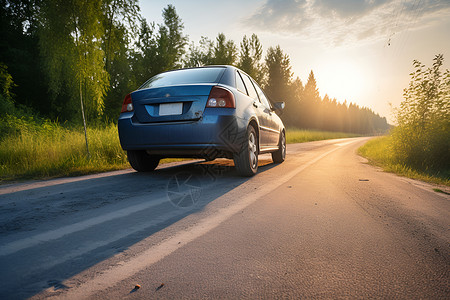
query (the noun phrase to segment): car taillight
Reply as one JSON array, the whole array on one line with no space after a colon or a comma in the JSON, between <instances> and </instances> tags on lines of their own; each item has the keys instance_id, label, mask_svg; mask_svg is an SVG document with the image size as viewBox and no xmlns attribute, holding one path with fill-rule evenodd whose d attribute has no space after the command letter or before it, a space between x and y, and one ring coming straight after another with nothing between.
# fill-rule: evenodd
<instances>
[{"instance_id":1,"label":"car taillight","mask_svg":"<svg viewBox=\"0 0 450 300\"><path fill-rule=\"evenodd\" d=\"M127 94L123 102L121 113L126 112L130 112L134 110L132 102L131 94Z\"/></svg>"},{"instance_id":2,"label":"car taillight","mask_svg":"<svg viewBox=\"0 0 450 300\"><path fill-rule=\"evenodd\" d=\"M211 90L210 94L209 95L206 107L223 108L235 108L235 99L233 93L228 90L224 88L216 86L214 86Z\"/></svg>"}]
</instances>

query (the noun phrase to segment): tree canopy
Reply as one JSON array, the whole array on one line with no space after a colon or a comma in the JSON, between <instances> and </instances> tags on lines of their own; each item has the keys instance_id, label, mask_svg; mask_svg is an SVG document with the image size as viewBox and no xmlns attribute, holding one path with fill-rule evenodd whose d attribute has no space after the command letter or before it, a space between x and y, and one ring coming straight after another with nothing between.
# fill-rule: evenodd
<instances>
[{"instance_id":1,"label":"tree canopy","mask_svg":"<svg viewBox=\"0 0 450 300\"><path fill-rule=\"evenodd\" d=\"M241 42L237 43L226 37L225 33L219 33L215 38L203 37L198 42L190 41L184 31L184 24L173 5L169 5L162 10L163 24L146 21L141 14L137 0L45 0L0 0L2 4L0 12L1 36L0 44L1 88L16 105L23 105L52 120L66 121L79 124L81 109L80 102L84 103L88 123L117 119L124 96L151 77L161 72L182 67L192 67L215 64L235 65L247 73L259 83L272 102L285 101L287 105L282 117L286 124L293 127L366 133L381 132L389 128L386 120L367 108L330 98L326 95L321 99L315 73L311 70L306 83L294 77L289 55L283 51L279 45L270 47L265 50L256 34L244 35Z\"/></svg>"}]
</instances>

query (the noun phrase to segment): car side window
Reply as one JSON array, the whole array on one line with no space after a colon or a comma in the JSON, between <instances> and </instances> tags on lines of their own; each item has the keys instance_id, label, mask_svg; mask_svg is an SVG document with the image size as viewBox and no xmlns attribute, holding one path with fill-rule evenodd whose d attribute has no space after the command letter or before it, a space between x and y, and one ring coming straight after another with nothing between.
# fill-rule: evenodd
<instances>
[{"instance_id":1,"label":"car side window","mask_svg":"<svg viewBox=\"0 0 450 300\"><path fill-rule=\"evenodd\" d=\"M244 83L240 74L236 70L236 88L241 92L245 94L247 94L247 93Z\"/></svg>"},{"instance_id":2,"label":"car side window","mask_svg":"<svg viewBox=\"0 0 450 300\"><path fill-rule=\"evenodd\" d=\"M250 78L246 75L245 74L241 74L246 87L248 92L248 95L252 98L256 100L258 100L258 96L256 91L252 83Z\"/></svg>"},{"instance_id":3,"label":"car side window","mask_svg":"<svg viewBox=\"0 0 450 300\"><path fill-rule=\"evenodd\" d=\"M254 84L255 87L257 91L259 98L263 105L270 109L272 108L269 101L260 87L256 84Z\"/></svg>"}]
</instances>

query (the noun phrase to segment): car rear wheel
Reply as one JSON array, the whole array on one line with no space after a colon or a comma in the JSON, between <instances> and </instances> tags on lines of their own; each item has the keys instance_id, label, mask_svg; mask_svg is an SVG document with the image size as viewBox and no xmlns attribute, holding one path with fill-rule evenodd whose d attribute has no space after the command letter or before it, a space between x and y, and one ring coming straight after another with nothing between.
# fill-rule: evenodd
<instances>
[{"instance_id":1,"label":"car rear wheel","mask_svg":"<svg viewBox=\"0 0 450 300\"><path fill-rule=\"evenodd\" d=\"M279 144L279 149L276 151L272 153L272 159L274 163L280 163L284 162L286 154L286 140L285 133L283 130L280 135Z\"/></svg>"},{"instance_id":2,"label":"car rear wheel","mask_svg":"<svg viewBox=\"0 0 450 300\"><path fill-rule=\"evenodd\" d=\"M234 155L234 160L235 166L239 174L243 176L252 176L256 174L258 167L258 138L255 130L253 126L249 126L247 130L247 138L242 147L240 152Z\"/></svg>"},{"instance_id":3,"label":"car rear wheel","mask_svg":"<svg viewBox=\"0 0 450 300\"><path fill-rule=\"evenodd\" d=\"M160 159L159 157L154 156L150 155L144 150L128 150L127 153L128 160L133 169L134 169L139 172L148 172L152 171L158 166Z\"/></svg>"}]
</instances>

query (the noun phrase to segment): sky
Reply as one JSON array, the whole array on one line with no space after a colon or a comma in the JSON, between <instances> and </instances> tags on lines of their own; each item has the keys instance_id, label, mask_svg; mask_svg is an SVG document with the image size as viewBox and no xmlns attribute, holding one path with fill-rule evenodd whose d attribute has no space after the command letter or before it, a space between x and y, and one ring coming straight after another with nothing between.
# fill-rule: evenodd
<instances>
[{"instance_id":1,"label":"sky","mask_svg":"<svg viewBox=\"0 0 450 300\"><path fill-rule=\"evenodd\" d=\"M444 69L450 69L450 0L230 0L226 1L206 0L140 0L141 13L149 22L162 23L161 11L169 4L173 4L184 24L184 33L189 36L189 41L198 44L202 35L214 40L220 32L237 44L241 42L244 35L257 34L264 49L278 45L290 58L294 77L299 77L305 85L311 69L314 73L320 94L335 98L340 102L352 102L371 109L382 116L386 117L391 124L395 123L391 108L398 106L403 99L403 89L408 87L413 60L418 60L430 67L436 54L444 54Z\"/></svg>"}]
</instances>

